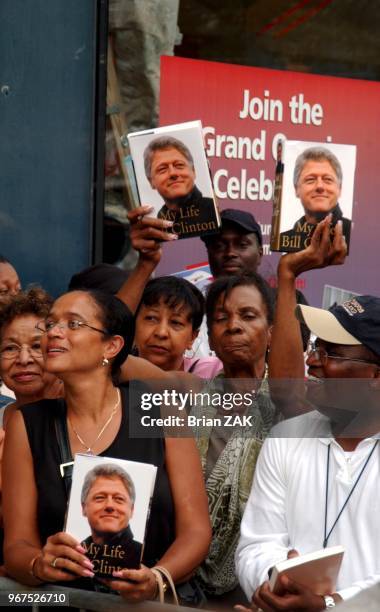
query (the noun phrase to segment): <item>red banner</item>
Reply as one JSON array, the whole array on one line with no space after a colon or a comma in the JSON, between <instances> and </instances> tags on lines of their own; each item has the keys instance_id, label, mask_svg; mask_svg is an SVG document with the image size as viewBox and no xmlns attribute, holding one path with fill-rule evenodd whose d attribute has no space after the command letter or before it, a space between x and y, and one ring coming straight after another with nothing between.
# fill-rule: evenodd
<instances>
[{"instance_id":1,"label":"red banner","mask_svg":"<svg viewBox=\"0 0 380 612\"><path fill-rule=\"evenodd\" d=\"M259 271L267 278L274 276L278 255L269 253L269 244L276 143L279 138L357 145L357 158L350 254L344 267L317 271L303 277L300 284L312 304L320 306L324 285L330 285L358 293L380 294L377 265L377 245L380 232L380 215L378 211L378 195L380 191L380 173L377 167L380 154L380 124L378 119L380 104L380 84L374 82L247 67L171 57L163 57L161 68L160 124L164 125L192 120L201 119L204 128L205 142L220 208L239 208L251 211L263 227L265 257ZM177 244L170 244L165 247L160 273L170 273L205 260L205 251L200 239L190 239Z\"/></svg>"}]
</instances>

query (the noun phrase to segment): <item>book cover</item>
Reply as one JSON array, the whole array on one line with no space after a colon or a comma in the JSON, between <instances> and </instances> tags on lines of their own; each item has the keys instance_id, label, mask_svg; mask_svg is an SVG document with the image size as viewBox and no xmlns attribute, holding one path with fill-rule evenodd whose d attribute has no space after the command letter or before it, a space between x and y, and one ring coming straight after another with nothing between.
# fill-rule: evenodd
<instances>
[{"instance_id":1,"label":"book cover","mask_svg":"<svg viewBox=\"0 0 380 612\"><path fill-rule=\"evenodd\" d=\"M86 550L86 556L93 562L95 577L108 578L112 577L112 572L127 568L132 569L140 567L147 523L157 470L155 465L84 454L75 454L72 483L65 530L78 540Z\"/></svg>"},{"instance_id":2,"label":"book cover","mask_svg":"<svg viewBox=\"0 0 380 612\"><path fill-rule=\"evenodd\" d=\"M190 282L195 285L203 294L212 281L213 277L208 263L202 263L198 265L192 265L185 269L177 272L173 273L174 276L182 278Z\"/></svg>"},{"instance_id":3,"label":"book cover","mask_svg":"<svg viewBox=\"0 0 380 612\"><path fill-rule=\"evenodd\" d=\"M138 198L136 205L150 205L154 207L152 216L173 222L173 227L167 230L177 234L179 238L188 238L217 232L220 225L220 219L211 179L210 171L205 151L201 121L194 121L127 134L136 182Z\"/></svg>"},{"instance_id":4,"label":"book cover","mask_svg":"<svg viewBox=\"0 0 380 612\"><path fill-rule=\"evenodd\" d=\"M279 577L284 574L291 579L306 587L310 588L313 592L319 595L327 595L336 592L336 583L344 552L343 546L335 546L333 547L325 548L315 552L298 556L276 564L273 568L270 579L270 587L272 591L277 592L279 584Z\"/></svg>"},{"instance_id":5,"label":"book cover","mask_svg":"<svg viewBox=\"0 0 380 612\"><path fill-rule=\"evenodd\" d=\"M332 217L331 228L331 238L333 238L337 221L342 221L344 235L349 249L351 231L356 159L356 146L343 144L297 141L284 140L279 146L276 167L271 238L270 246L272 251L293 252L307 248L317 223L331 213Z\"/></svg>"}]
</instances>

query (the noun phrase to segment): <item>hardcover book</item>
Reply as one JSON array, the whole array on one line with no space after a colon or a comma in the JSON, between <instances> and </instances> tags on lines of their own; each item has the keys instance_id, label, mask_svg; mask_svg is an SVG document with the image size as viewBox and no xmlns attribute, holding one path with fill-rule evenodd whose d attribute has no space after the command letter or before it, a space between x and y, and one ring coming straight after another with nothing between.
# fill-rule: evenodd
<instances>
[{"instance_id":1,"label":"hardcover book","mask_svg":"<svg viewBox=\"0 0 380 612\"><path fill-rule=\"evenodd\" d=\"M112 578L112 572L127 568L132 569L139 568L142 556L146 528L157 469L155 465L84 454L75 454L72 483L65 530L78 540L86 550L86 555L93 564L95 577Z\"/></svg>"},{"instance_id":2,"label":"hardcover book","mask_svg":"<svg viewBox=\"0 0 380 612\"><path fill-rule=\"evenodd\" d=\"M279 584L279 577L284 574L291 579L300 584L311 589L315 594L322 595L328 595L336 592L336 583L344 552L343 546L335 546L333 547L325 548L315 552L298 556L279 563L273 567L270 579L270 587L273 592L278 592Z\"/></svg>"},{"instance_id":3,"label":"hardcover book","mask_svg":"<svg viewBox=\"0 0 380 612\"><path fill-rule=\"evenodd\" d=\"M175 232L179 238L188 238L217 232L220 225L220 219L211 179L210 171L205 151L201 121L194 121L127 134L137 189L138 200L135 205L149 205L155 207L151 216L173 222L173 226L166 231Z\"/></svg>"},{"instance_id":4,"label":"hardcover book","mask_svg":"<svg viewBox=\"0 0 380 612\"><path fill-rule=\"evenodd\" d=\"M278 144L273 205L272 225L270 246L272 251L293 252L306 249L317 224L329 214L332 215L330 234L333 239L337 221L341 221L344 235L349 249L351 231L356 159L356 146L352 145L286 140Z\"/></svg>"}]
</instances>

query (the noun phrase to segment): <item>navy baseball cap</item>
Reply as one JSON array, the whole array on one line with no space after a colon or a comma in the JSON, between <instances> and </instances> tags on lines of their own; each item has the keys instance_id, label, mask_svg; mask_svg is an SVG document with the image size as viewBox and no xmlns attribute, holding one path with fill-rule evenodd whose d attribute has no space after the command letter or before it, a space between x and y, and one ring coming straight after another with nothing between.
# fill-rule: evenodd
<instances>
[{"instance_id":1,"label":"navy baseball cap","mask_svg":"<svg viewBox=\"0 0 380 612\"><path fill-rule=\"evenodd\" d=\"M304 322L311 332L321 339L334 344L355 345L364 345L380 358L380 298L367 295L354 297L340 304L335 304L328 310L301 305L296 306L296 317Z\"/></svg>"},{"instance_id":2,"label":"navy baseball cap","mask_svg":"<svg viewBox=\"0 0 380 612\"><path fill-rule=\"evenodd\" d=\"M262 246L262 237L261 228L259 224L251 213L237 209L225 209L220 213L221 223L221 230L227 226L227 224L234 224L239 227L239 229L244 231L241 233L255 233L257 237L260 246ZM202 241L207 245L217 234L212 234L200 236Z\"/></svg>"}]
</instances>

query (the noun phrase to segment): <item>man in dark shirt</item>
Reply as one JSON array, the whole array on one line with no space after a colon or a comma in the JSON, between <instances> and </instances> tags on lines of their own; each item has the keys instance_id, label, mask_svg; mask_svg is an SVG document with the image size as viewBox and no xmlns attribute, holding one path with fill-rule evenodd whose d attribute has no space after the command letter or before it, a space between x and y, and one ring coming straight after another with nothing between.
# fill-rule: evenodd
<instances>
[{"instance_id":1,"label":"man in dark shirt","mask_svg":"<svg viewBox=\"0 0 380 612\"><path fill-rule=\"evenodd\" d=\"M257 271L263 255L261 227L251 213L237 209L226 209L221 212L221 226L217 234L202 236L202 240L207 248L208 258L211 271L214 278L239 274L248 274Z\"/></svg>"}]
</instances>

